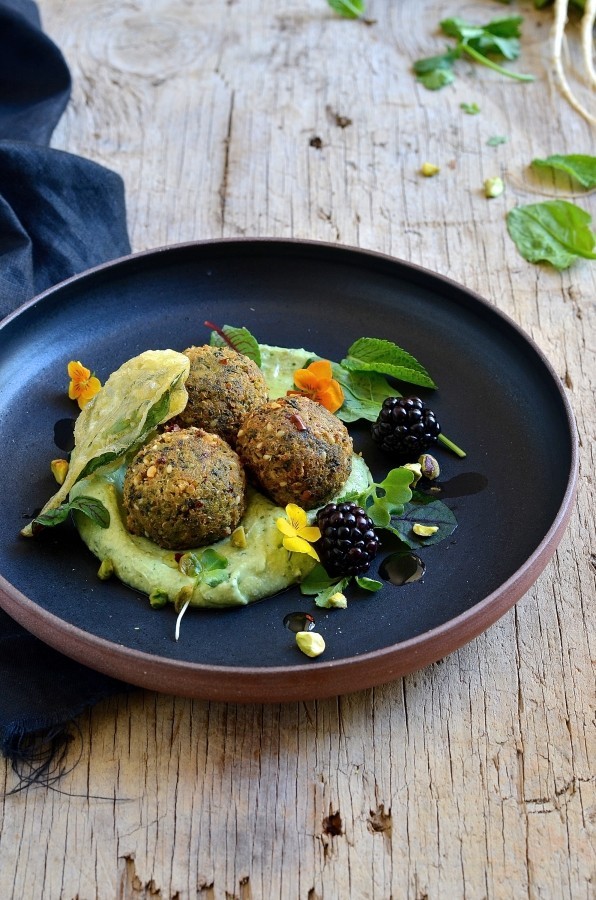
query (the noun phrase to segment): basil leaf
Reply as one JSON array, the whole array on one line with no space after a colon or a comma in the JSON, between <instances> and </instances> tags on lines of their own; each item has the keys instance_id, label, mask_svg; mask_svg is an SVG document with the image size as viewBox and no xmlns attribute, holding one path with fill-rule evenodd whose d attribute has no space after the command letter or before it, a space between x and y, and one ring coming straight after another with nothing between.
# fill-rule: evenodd
<instances>
[{"instance_id":1,"label":"basil leaf","mask_svg":"<svg viewBox=\"0 0 596 900\"><path fill-rule=\"evenodd\" d=\"M360 18L364 15L365 9L365 4L364 0L327 0L330 7L341 16L353 19Z\"/></svg>"},{"instance_id":2,"label":"basil leaf","mask_svg":"<svg viewBox=\"0 0 596 900\"><path fill-rule=\"evenodd\" d=\"M431 503L421 504L411 502L406 504L403 513L399 518L392 521L390 530L397 535L411 548L419 548L436 544L448 537L454 532L457 526L457 520L450 508L439 499ZM415 523L438 526L437 532L427 537L419 537L411 530Z\"/></svg>"},{"instance_id":3,"label":"basil leaf","mask_svg":"<svg viewBox=\"0 0 596 900\"><path fill-rule=\"evenodd\" d=\"M109 527L110 521L110 516L109 512L103 504L98 500L94 498L81 495L68 502L62 503L58 507L50 509L46 512L41 514L33 520L35 525L43 527L53 527L65 521L71 511L77 511L83 514L100 527L105 528Z\"/></svg>"},{"instance_id":4,"label":"basil leaf","mask_svg":"<svg viewBox=\"0 0 596 900\"><path fill-rule=\"evenodd\" d=\"M424 367L410 354L392 342L387 340L374 338L361 338L351 345L347 352L347 356L340 364L345 368L352 371L370 371L392 376L397 379L420 386L435 388L436 385Z\"/></svg>"},{"instance_id":5,"label":"basil leaf","mask_svg":"<svg viewBox=\"0 0 596 900\"><path fill-rule=\"evenodd\" d=\"M232 345L235 350L251 359L259 366L261 365L261 356L258 342L246 327L240 327L224 325L222 331ZM225 347L227 343L221 335L214 331L212 331L210 339L211 346Z\"/></svg>"},{"instance_id":6,"label":"basil leaf","mask_svg":"<svg viewBox=\"0 0 596 900\"><path fill-rule=\"evenodd\" d=\"M532 160L531 165L535 168L550 168L562 171L569 175L577 181L584 187L588 189L596 187L596 157L587 155L577 154L562 155L554 154L544 159L538 158Z\"/></svg>"},{"instance_id":7,"label":"basil leaf","mask_svg":"<svg viewBox=\"0 0 596 900\"><path fill-rule=\"evenodd\" d=\"M507 229L521 255L530 262L548 262L558 269L564 269L570 266L577 258L596 259L594 249L596 238L590 227L591 221L590 215L578 206L565 200L552 200L539 203L516 207L507 214Z\"/></svg>"}]
</instances>

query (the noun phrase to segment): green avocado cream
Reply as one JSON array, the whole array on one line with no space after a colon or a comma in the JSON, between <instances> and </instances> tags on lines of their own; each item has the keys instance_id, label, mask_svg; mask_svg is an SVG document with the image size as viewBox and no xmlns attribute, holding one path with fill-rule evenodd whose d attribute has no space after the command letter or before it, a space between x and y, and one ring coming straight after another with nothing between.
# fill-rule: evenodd
<instances>
[{"instance_id":1,"label":"green avocado cream","mask_svg":"<svg viewBox=\"0 0 596 900\"><path fill-rule=\"evenodd\" d=\"M212 549L227 561L227 566L200 578L182 573L178 564L180 554L160 548L148 539L130 534L125 527L122 506L122 484L125 470L123 466L115 472L103 473L99 471L77 483L70 492L70 498L81 495L94 497L102 502L111 515L109 528L103 528L79 512L75 514L76 524L82 538L89 548L122 582L150 596L157 595L174 603L189 600L192 606L213 607L244 605L276 593L299 581L311 570L315 563L308 555L289 552L282 547L283 536L276 526L277 519L285 516L285 511L257 491L249 488L247 509L241 523L244 533L240 542L234 534L212 545ZM269 385L272 398L284 395L293 385L293 372L307 363L314 355L305 350L291 350L261 345L263 373ZM360 492L370 483L371 477L363 458L353 456L352 473L341 493ZM314 520L314 510L308 517ZM197 555L206 549L200 548Z\"/></svg>"}]
</instances>

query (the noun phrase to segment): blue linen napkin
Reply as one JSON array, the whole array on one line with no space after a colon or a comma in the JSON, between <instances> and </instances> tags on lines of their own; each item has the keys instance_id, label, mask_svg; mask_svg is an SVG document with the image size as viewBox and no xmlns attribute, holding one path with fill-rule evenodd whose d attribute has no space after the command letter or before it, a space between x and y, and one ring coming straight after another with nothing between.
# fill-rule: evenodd
<instances>
[{"instance_id":1,"label":"blue linen napkin","mask_svg":"<svg viewBox=\"0 0 596 900\"><path fill-rule=\"evenodd\" d=\"M43 290L80 271L130 252L126 223L124 188L119 175L90 161L46 146L70 98L71 78L62 54L42 31L37 7L32 0L0 0L0 319ZM27 782L38 776L49 780L69 738L68 724L87 707L129 686L92 671L47 647L0 610L0 749Z\"/></svg>"}]
</instances>

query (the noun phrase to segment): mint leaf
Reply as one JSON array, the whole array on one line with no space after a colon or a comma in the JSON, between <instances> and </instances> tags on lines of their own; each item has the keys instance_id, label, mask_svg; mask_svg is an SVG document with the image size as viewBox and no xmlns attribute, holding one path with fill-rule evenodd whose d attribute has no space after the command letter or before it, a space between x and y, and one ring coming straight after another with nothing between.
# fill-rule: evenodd
<instances>
[{"instance_id":1,"label":"mint leaf","mask_svg":"<svg viewBox=\"0 0 596 900\"><path fill-rule=\"evenodd\" d=\"M538 158L532 160L531 165L536 168L550 168L562 171L569 175L577 181L584 187L588 189L596 187L596 157L594 156L579 154L574 154L564 155L554 154L544 159Z\"/></svg>"},{"instance_id":2,"label":"mint leaf","mask_svg":"<svg viewBox=\"0 0 596 900\"><path fill-rule=\"evenodd\" d=\"M330 7L341 16L353 19L360 18L364 15L365 9L365 4L364 0L327 0Z\"/></svg>"},{"instance_id":3,"label":"mint leaf","mask_svg":"<svg viewBox=\"0 0 596 900\"><path fill-rule=\"evenodd\" d=\"M410 354L392 342L387 340L374 338L361 338L351 345L347 352L347 357L340 362L342 366L351 371L368 371L389 375L399 380L420 386L432 388L437 387L424 367Z\"/></svg>"},{"instance_id":4,"label":"mint leaf","mask_svg":"<svg viewBox=\"0 0 596 900\"><path fill-rule=\"evenodd\" d=\"M451 510L441 500L436 500L429 503L422 504L414 502L407 503L402 514L399 518L392 521L390 530L411 548L415 549L436 544L448 537L454 532L457 526L457 519ZM415 534L412 529L415 523L438 526L438 531L427 537L420 537Z\"/></svg>"},{"instance_id":5,"label":"mint leaf","mask_svg":"<svg viewBox=\"0 0 596 900\"><path fill-rule=\"evenodd\" d=\"M564 200L553 200L514 208L507 215L507 229L520 254L530 262L548 262L558 269L564 269L570 266L577 258L596 259L595 249L596 237L590 228L591 216L577 205Z\"/></svg>"},{"instance_id":6,"label":"mint leaf","mask_svg":"<svg viewBox=\"0 0 596 900\"><path fill-rule=\"evenodd\" d=\"M244 327L240 327L224 325L219 333L213 329L210 338L210 345L219 347L230 346L238 352L246 356L255 362L259 367L261 364L261 356L259 346L257 341L250 331Z\"/></svg>"},{"instance_id":7,"label":"mint leaf","mask_svg":"<svg viewBox=\"0 0 596 900\"><path fill-rule=\"evenodd\" d=\"M81 495L68 502L62 504L41 514L33 520L34 524L42 528L53 527L64 522L72 511L78 511L103 528L107 528L110 523L110 513L101 502L95 498Z\"/></svg>"}]
</instances>

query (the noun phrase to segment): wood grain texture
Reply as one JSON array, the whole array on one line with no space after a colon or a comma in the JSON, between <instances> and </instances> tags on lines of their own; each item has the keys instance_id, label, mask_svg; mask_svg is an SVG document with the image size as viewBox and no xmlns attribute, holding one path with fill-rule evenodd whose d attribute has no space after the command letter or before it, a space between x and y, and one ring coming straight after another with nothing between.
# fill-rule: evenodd
<instances>
[{"instance_id":1,"label":"wood grain texture","mask_svg":"<svg viewBox=\"0 0 596 900\"><path fill-rule=\"evenodd\" d=\"M125 178L132 244L138 250L181 241L239 235L311 238L380 250L441 272L481 293L524 327L548 356L573 403L582 444L581 479L576 513L552 564L519 604L484 635L436 665L387 686L336 699L305 704L248 707L185 700L141 691L105 702L80 719L81 734L68 759L80 762L55 790L34 789L7 797L0 807L0 893L3 898L259 900L503 898L594 898L595 865L594 697L596 544L594 534L596 265L581 261L565 272L525 263L506 234L504 214L513 205L572 190L570 183L528 170L531 158L557 152L595 152L594 132L563 100L549 73L548 36L552 13L534 11L529 2L506 8L496 2L368 0L372 25L339 19L322 0L41 0L44 27L60 45L74 74L73 97L52 144L111 167ZM444 47L435 24L448 13L481 20L520 8L525 16L522 60L516 66L537 76L533 84L518 85L463 60L453 87L431 94L413 80L411 62ZM507 187L501 199L485 200L483 180L501 174ZM438 176L424 180L418 171L426 159L442 167ZM12 789L15 775L2 763L0 789ZM474 117L460 110L461 102L477 102L482 112ZM490 135L507 135L507 144L486 146ZM593 193L577 201L595 214ZM572 58L578 30L575 18L570 24Z\"/></svg>"}]
</instances>

